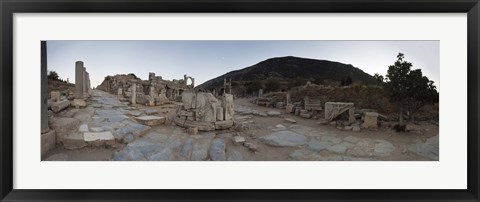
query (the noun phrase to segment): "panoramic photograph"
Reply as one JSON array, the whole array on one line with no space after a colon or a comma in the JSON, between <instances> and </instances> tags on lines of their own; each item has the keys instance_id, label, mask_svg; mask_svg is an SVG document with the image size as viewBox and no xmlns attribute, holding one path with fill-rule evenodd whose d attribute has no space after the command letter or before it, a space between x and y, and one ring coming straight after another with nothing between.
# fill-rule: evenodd
<instances>
[{"instance_id":1,"label":"panoramic photograph","mask_svg":"<svg viewBox=\"0 0 480 202\"><path fill-rule=\"evenodd\" d=\"M144 41L122 40L50 40L41 42L41 161L439 161L440 41L354 41L290 40L160 40Z\"/></svg>"}]
</instances>

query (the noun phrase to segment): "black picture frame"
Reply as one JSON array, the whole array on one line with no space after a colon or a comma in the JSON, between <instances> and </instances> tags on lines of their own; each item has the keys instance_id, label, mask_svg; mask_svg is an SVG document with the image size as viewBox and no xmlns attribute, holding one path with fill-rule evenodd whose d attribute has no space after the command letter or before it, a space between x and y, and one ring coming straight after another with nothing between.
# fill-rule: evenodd
<instances>
[{"instance_id":1,"label":"black picture frame","mask_svg":"<svg viewBox=\"0 0 480 202\"><path fill-rule=\"evenodd\" d=\"M314 200L337 201L352 201L356 200L371 201L479 201L479 140L478 136L479 90L479 32L480 7L479 0L339 0L335 1L329 0L235 0L226 1L212 0L89 0L82 1L51 0L0 0L1 20L1 53L0 57L1 65L1 89L2 101L0 113L1 118L0 133L0 181L1 185L0 194L1 201L156 201L271 201L275 200L290 201L310 201ZM118 13L150 13L155 12L178 13L254 13L258 12L275 13L315 13L319 12L338 13L467 13L468 33L468 156L468 173L467 189L463 190L25 190L13 189L13 115L13 52L13 14L18 13ZM456 173L445 173L448 175Z\"/></svg>"}]
</instances>

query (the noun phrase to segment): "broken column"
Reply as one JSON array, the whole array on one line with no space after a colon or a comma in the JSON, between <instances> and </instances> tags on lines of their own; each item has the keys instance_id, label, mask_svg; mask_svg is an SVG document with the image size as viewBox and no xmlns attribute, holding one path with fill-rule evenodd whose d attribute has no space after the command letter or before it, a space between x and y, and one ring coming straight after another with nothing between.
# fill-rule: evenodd
<instances>
[{"instance_id":1,"label":"broken column","mask_svg":"<svg viewBox=\"0 0 480 202\"><path fill-rule=\"evenodd\" d=\"M286 105L289 105L291 102L291 97L290 93L287 93L286 96Z\"/></svg>"},{"instance_id":2,"label":"broken column","mask_svg":"<svg viewBox=\"0 0 480 202\"><path fill-rule=\"evenodd\" d=\"M83 91L84 71L83 62L81 61L77 61L75 64L75 98L78 99L83 99L84 97L84 93L83 95L84 89Z\"/></svg>"},{"instance_id":3,"label":"broken column","mask_svg":"<svg viewBox=\"0 0 480 202\"><path fill-rule=\"evenodd\" d=\"M258 97L262 97L263 93L263 89L259 89L258 96Z\"/></svg>"}]
</instances>

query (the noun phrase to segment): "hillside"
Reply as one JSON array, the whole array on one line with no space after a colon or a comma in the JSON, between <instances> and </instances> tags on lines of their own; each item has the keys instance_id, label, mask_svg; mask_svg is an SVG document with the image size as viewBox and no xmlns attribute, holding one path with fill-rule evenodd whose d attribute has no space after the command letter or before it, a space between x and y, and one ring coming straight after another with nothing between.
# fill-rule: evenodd
<instances>
[{"instance_id":1,"label":"hillside","mask_svg":"<svg viewBox=\"0 0 480 202\"><path fill-rule=\"evenodd\" d=\"M342 80L349 76L354 83L369 84L375 84L375 79L370 75L364 72L360 69L348 64L324 60L311 59L289 56L287 57L280 57L268 59L252 66L229 72L208 81L196 87L196 89L201 89L205 90L218 89L222 88L224 78L231 79L235 90L235 85L241 84L247 89L249 89L249 85L255 85L251 82L256 81L264 86L267 79L275 79L280 82L281 89L285 90L295 86L304 85L308 80L315 84L334 85L340 85Z\"/></svg>"}]
</instances>

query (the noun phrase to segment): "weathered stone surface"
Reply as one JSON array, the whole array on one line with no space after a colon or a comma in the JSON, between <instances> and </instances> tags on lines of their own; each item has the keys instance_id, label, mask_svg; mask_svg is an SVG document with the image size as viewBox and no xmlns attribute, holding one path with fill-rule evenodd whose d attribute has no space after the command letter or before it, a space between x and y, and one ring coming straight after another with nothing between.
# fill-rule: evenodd
<instances>
[{"instance_id":1,"label":"weathered stone surface","mask_svg":"<svg viewBox=\"0 0 480 202\"><path fill-rule=\"evenodd\" d=\"M52 129L56 131L56 139L57 143L60 143L64 136L65 136L71 131L76 131L78 128L80 124L80 120L74 118L70 118L64 117L66 118L61 117L63 118L59 118L51 119L51 125Z\"/></svg>"},{"instance_id":2,"label":"weathered stone surface","mask_svg":"<svg viewBox=\"0 0 480 202\"><path fill-rule=\"evenodd\" d=\"M332 146L332 143L326 141L322 141L322 142L314 139L310 141L308 145L308 149L315 151L321 151L326 149L331 146Z\"/></svg>"},{"instance_id":3,"label":"weathered stone surface","mask_svg":"<svg viewBox=\"0 0 480 202\"><path fill-rule=\"evenodd\" d=\"M124 136L130 133L136 137L138 137L142 135L151 128L149 127L141 124L133 123L128 123L128 124L122 127L116 129L113 135L118 142L123 141Z\"/></svg>"},{"instance_id":4,"label":"weathered stone surface","mask_svg":"<svg viewBox=\"0 0 480 202\"><path fill-rule=\"evenodd\" d=\"M226 160L225 153L225 140L223 139L217 138L212 141L209 152L210 159L214 160L215 161L222 161Z\"/></svg>"},{"instance_id":5,"label":"weathered stone surface","mask_svg":"<svg viewBox=\"0 0 480 202\"><path fill-rule=\"evenodd\" d=\"M191 127L188 129L188 133L191 135L195 135L198 134L198 127Z\"/></svg>"},{"instance_id":6,"label":"weathered stone surface","mask_svg":"<svg viewBox=\"0 0 480 202\"><path fill-rule=\"evenodd\" d=\"M244 143L245 142L245 138L241 136L234 136L233 139L233 143L236 145L240 145Z\"/></svg>"},{"instance_id":7,"label":"weathered stone surface","mask_svg":"<svg viewBox=\"0 0 480 202\"><path fill-rule=\"evenodd\" d=\"M192 153L191 160L196 161L200 161L207 160L208 156L208 153L211 140L210 138L203 138L195 141L194 140Z\"/></svg>"},{"instance_id":8,"label":"weathered stone surface","mask_svg":"<svg viewBox=\"0 0 480 202\"><path fill-rule=\"evenodd\" d=\"M113 135L110 131L107 131L103 132L86 132L83 134L85 142L90 145L98 146L103 145L114 145L115 143L115 139Z\"/></svg>"},{"instance_id":9,"label":"weathered stone surface","mask_svg":"<svg viewBox=\"0 0 480 202\"><path fill-rule=\"evenodd\" d=\"M193 147L193 140L191 139L187 139L183 144L183 145L180 150L179 155L187 160L189 160L191 156Z\"/></svg>"},{"instance_id":10,"label":"weathered stone surface","mask_svg":"<svg viewBox=\"0 0 480 202\"><path fill-rule=\"evenodd\" d=\"M79 109L77 108L82 108L86 107L87 104L86 104L85 100L81 99L74 99L72 104L75 108Z\"/></svg>"},{"instance_id":11,"label":"weathered stone surface","mask_svg":"<svg viewBox=\"0 0 480 202\"><path fill-rule=\"evenodd\" d=\"M102 132L106 130L102 127L90 127L90 131L93 132Z\"/></svg>"},{"instance_id":12,"label":"weathered stone surface","mask_svg":"<svg viewBox=\"0 0 480 202\"><path fill-rule=\"evenodd\" d=\"M232 94L225 94L223 97L222 104L223 104L222 106L224 110L225 114L224 115L224 119L227 120L232 120L234 115L233 96Z\"/></svg>"},{"instance_id":13,"label":"weathered stone surface","mask_svg":"<svg viewBox=\"0 0 480 202\"><path fill-rule=\"evenodd\" d=\"M434 160L439 160L439 135L435 135L435 136L429 138L424 142L420 140L418 140L413 144L407 146L408 151L429 159Z\"/></svg>"},{"instance_id":14,"label":"weathered stone surface","mask_svg":"<svg viewBox=\"0 0 480 202\"><path fill-rule=\"evenodd\" d=\"M128 114L132 116L139 116L143 113L140 111L129 111Z\"/></svg>"},{"instance_id":15,"label":"weathered stone surface","mask_svg":"<svg viewBox=\"0 0 480 202\"><path fill-rule=\"evenodd\" d=\"M242 161L243 159L243 157L241 153L235 150L231 152L228 155L227 160L230 161Z\"/></svg>"},{"instance_id":16,"label":"weathered stone surface","mask_svg":"<svg viewBox=\"0 0 480 202\"><path fill-rule=\"evenodd\" d=\"M269 116L280 116L281 114L281 112L277 111L268 111L267 114Z\"/></svg>"},{"instance_id":17,"label":"weathered stone surface","mask_svg":"<svg viewBox=\"0 0 480 202\"><path fill-rule=\"evenodd\" d=\"M175 124L182 127L187 128L193 127L197 127L199 131L211 131L215 130L215 126L214 123L205 122L201 122L188 120L182 119L178 117L175 116L174 119Z\"/></svg>"},{"instance_id":18,"label":"weathered stone surface","mask_svg":"<svg viewBox=\"0 0 480 202\"><path fill-rule=\"evenodd\" d=\"M361 140L360 139L360 138L350 135L342 139L344 140L351 143L356 143Z\"/></svg>"},{"instance_id":19,"label":"weathered stone surface","mask_svg":"<svg viewBox=\"0 0 480 202\"><path fill-rule=\"evenodd\" d=\"M137 104L137 98L136 87L136 83L132 83L131 88L131 101L132 105Z\"/></svg>"},{"instance_id":20,"label":"weathered stone surface","mask_svg":"<svg viewBox=\"0 0 480 202\"><path fill-rule=\"evenodd\" d=\"M334 119L339 115L348 110L354 106L354 103L335 102L326 102L325 105L325 120L326 120L330 121Z\"/></svg>"},{"instance_id":21,"label":"weathered stone surface","mask_svg":"<svg viewBox=\"0 0 480 202\"><path fill-rule=\"evenodd\" d=\"M51 94L51 100L54 102L56 102L60 101L60 92L58 91L52 91Z\"/></svg>"},{"instance_id":22,"label":"weathered stone surface","mask_svg":"<svg viewBox=\"0 0 480 202\"><path fill-rule=\"evenodd\" d=\"M269 145L276 146L289 146L287 147L296 146L300 146L306 144L306 137L290 131L278 131L273 133L266 136L259 138L262 140L267 144Z\"/></svg>"},{"instance_id":23,"label":"weathered stone surface","mask_svg":"<svg viewBox=\"0 0 480 202\"><path fill-rule=\"evenodd\" d=\"M215 122L215 129L218 130L222 130L227 129L232 127L234 123L233 120L227 120L223 121L219 121Z\"/></svg>"},{"instance_id":24,"label":"weathered stone surface","mask_svg":"<svg viewBox=\"0 0 480 202\"><path fill-rule=\"evenodd\" d=\"M82 133L70 133L62 138L61 141L63 144L64 148L69 149L78 149L87 146L87 144L85 141Z\"/></svg>"},{"instance_id":25,"label":"weathered stone surface","mask_svg":"<svg viewBox=\"0 0 480 202\"><path fill-rule=\"evenodd\" d=\"M155 109L146 109L145 112L146 115L158 114L158 111Z\"/></svg>"},{"instance_id":26,"label":"weathered stone surface","mask_svg":"<svg viewBox=\"0 0 480 202\"><path fill-rule=\"evenodd\" d=\"M295 106L292 104L287 104L286 108L286 112L289 113L294 113L295 111Z\"/></svg>"},{"instance_id":27,"label":"weathered stone surface","mask_svg":"<svg viewBox=\"0 0 480 202\"><path fill-rule=\"evenodd\" d=\"M165 117L153 116L138 116L140 117L135 117L136 120L142 124L149 126L153 126L160 125L165 123Z\"/></svg>"},{"instance_id":28,"label":"weathered stone surface","mask_svg":"<svg viewBox=\"0 0 480 202\"><path fill-rule=\"evenodd\" d=\"M342 154L346 152L347 148L347 146L343 144L338 144L331 146L327 148L327 150L332 152Z\"/></svg>"},{"instance_id":29,"label":"weathered stone surface","mask_svg":"<svg viewBox=\"0 0 480 202\"><path fill-rule=\"evenodd\" d=\"M52 111L56 113L57 113L69 107L70 105L70 101L66 100L63 101L53 102L51 106Z\"/></svg>"},{"instance_id":30,"label":"weathered stone surface","mask_svg":"<svg viewBox=\"0 0 480 202\"><path fill-rule=\"evenodd\" d=\"M89 130L89 129L87 124L83 124L79 126L79 130L77 131L82 132L88 132Z\"/></svg>"},{"instance_id":31,"label":"weathered stone surface","mask_svg":"<svg viewBox=\"0 0 480 202\"><path fill-rule=\"evenodd\" d=\"M393 145L389 142L385 140L375 140L374 155L382 157L390 155L390 153L394 151L395 149L394 145Z\"/></svg>"},{"instance_id":32,"label":"weathered stone surface","mask_svg":"<svg viewBox=\"0 0 480 202\"><path fill-rule=\"evenodd\" d=\"M196 107L196 94L192 92L183 92L182 95L182 99L183 107L188 110L189 109L197 108Z\"/></svg>"},{"instance_id":33,"label":"weathered stone surface","mask_svg":"<svg viewBox=\"0 0 480 202\"><path fill-rule=\"evenodd\" d=\"M364 118L364 123L362 125L363 128L377 128L377 123L378 113L374 112L366 112Z\"/></svg>"},{"instance_id":34,"label":"weathered stone surface","mask_svg":"<svg viewBox=\"0 0 480 202\"><path fill-rule=\"evenodd\" d=\"M48 132L41 134L41 152L42 160L48 152L55 148L56 142L56 135L54 130L49 130Z\"/></svg>"},{"instance_id":35,"label":"weathered stone surface","mask_svg":"<svg viewBox=\"0 0 480 202\"><path fill-rule=\"evenodd\" d=\"M358 125L354 125L352 128L352 131L355 132L360 132L361 130L359 126Z\"/></svg>"},{"instance_id":36,"label":"weathered stone surface","mask_svg":"<svg viewBox=\"0 0 480 202\"><path fill-rule=\"evenodd\" d=\"M296 121L295 119L288 118L283 119L287 122L292 123L292 124L297 122Z\"/></svg>"},{"instance_id":37,"label":"weathered stone surface","mask_svg":"<svg viewBox=\"0 0 480 202\"><path fill-rule=\"evenodd\" d=\"M223 107L221 107L217 106L216 113L217 113L216 116L217 121L223 121L224 119L224 111Z\"/></svg>"}]
</instances>

